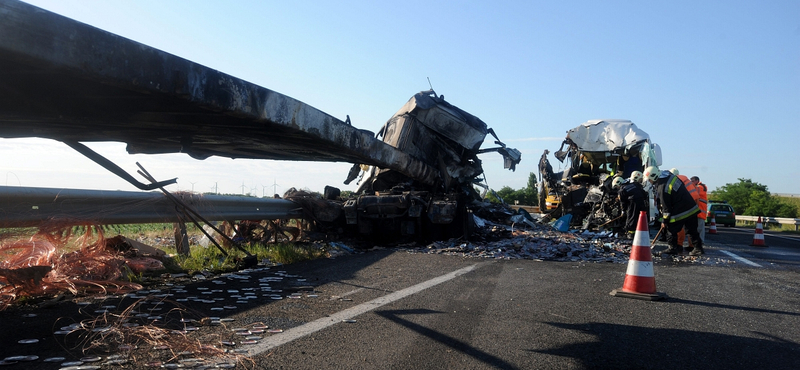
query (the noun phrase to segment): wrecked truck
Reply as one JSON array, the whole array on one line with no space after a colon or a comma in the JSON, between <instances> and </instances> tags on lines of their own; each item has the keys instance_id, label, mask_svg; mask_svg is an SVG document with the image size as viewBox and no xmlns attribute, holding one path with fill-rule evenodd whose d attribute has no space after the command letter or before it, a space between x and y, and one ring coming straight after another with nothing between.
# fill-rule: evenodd
<instances>
[{"instance_id":1,"label":"wrecked truck","mask_svg":"<svg viewBox=\"0 0 800 370\"><path fill-rule=\"evenodd\" d=\"M554 155L563 165L563 170L555 172L548 158L549 151L545 150L540 159L538 168L541 181L539 196L540 204L556 203L557 207L548 210L547 218L559 218L565 215L571 215L570 226L587 230L606 229L611 230L621 227L624 223L621 206L611 185L612 178L617 175L628 178L633 170L642 171L648 166L657 166L661 164L661 152L659 146L651 141L649 135L629 120L590 120L568 131L560 148ZM651 205L651 219L656 208ZM649 184L645 182L645 189L649 191Z\"/></svg>"},{"instance_id":2,"label":"wrecked truck","mask_svg":"<svg viewBox=\"0 0 800 370\"><path fill-rule=\"evenodd\" d=\"M521 159L521 153L501 142L491 128L479 118L451 104L432 90L417 93L396 113L391 117L375 136L383 141L436 170L433 182L407 175L416 172L411 170L403 171L403 166L413 163L397 163L391 168L355 164L351 169L344 183L348 184L359 178L358 187L353 196L343 202L343 207L346 226L363 236L382 237L412 237L420 239L438 239L463 236L468 237L474 226L472 209L481 205L481 198L473 186L485 186L480 182L483 169L478 154L496 152L503 156L505 168L513 171ZM488 134L495 139L493 148L480 148ZM338 190L330 192L336 194Z\"/></svg>"},{"instance_id":3,"label":"wrecked truck","mask_svg":"<svg viewBox=\"0 0 800 370\"><path fill-rule=\"evenodd\" d=\"M506 167L513 169L520 159L520 153L496 140L497 148L481 149L486 134L496 135L480 119L446 102L433 91L416 94L377 134L357 128L349 119L342 120L291 97L154 48L21 2L0 2L0 14L6 15L0 25L0 138L36 137L60 141L144 192L177 183L177 178L165 180L153 178L139 165L144 182L84 144L92 142L124 142L129 154L182 153L200 161L210 157L356 163L348 181L361 177L357 197L339 206L303 213L315 222L336 224L341 219L345 229L355 228L358 232L371 235L391 234L394 230L404 235L457 235L470 227L469 208L475 198L473 184L483 172L478 154L494 150L506 157ZM264 231L263 220L280 218L267 212L242 221ZM308 204L320 203L308 195L294 194L291 200L301 199ZM321 200L334 199L332 190Z\"/></svg>"}]
</instances>

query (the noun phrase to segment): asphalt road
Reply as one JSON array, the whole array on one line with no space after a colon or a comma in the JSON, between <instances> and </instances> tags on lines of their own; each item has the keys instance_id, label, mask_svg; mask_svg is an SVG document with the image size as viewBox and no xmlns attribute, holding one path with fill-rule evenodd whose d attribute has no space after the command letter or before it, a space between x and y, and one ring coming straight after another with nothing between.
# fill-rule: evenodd
<instances>
[{"instance_id":1,"label":"asphalt road","mask_svg":"<svg viewBox=\"0 0 800 370\"><path fill-rule=\"evenodd\" d=\"M770 247L757 249L726 240L739 237L730 229L709 237L708 254L700 260L654 258L657 290L668 297L662 302L613 297L609 293L622 285L626 276L626 264L499 260L413 253L404 250L378 250L188 283L172 298L212 291L203 288L223 287L210 296L225 300L230 291L240 292L269 283L280 290L283 300L263 297L217 312L216 305L188 304L198 316L212 315L235 319L226 325L203 327L189 334L195 338L236 341L234 348L247 352L237 367L258 369L800 369L800 271L791 257L779 259L783 249L798 252L798 245L779 246L768 238ZM40 315L32 319L20 319L31 311L0 311L0 356L38 354L39 360L8 366L9 369L58 369L58 364L42 363L41 359L73 348L68 356L76 357L75 349L52 337L55 319L76 316L74 304L63 304L55 309L33 311ZM258 344L243 345L230 328L248 328L259 322L285 330L279 334L264 334ZM113 368L150 368L142 358L153 351L146 344L140 344L138 361ZM760 266L755 266L734 260L723 251L733 252ZM20 338L42 338L35 344L18 344Z\"/></svg>"},{"instance_id":2,"label":"asphalt road","mask_svg":"<svg viewBox=\"0 0 800 370\"><path fill-rule=\"evenodd\" d=\"M748 267L656 262L657 289L669 296L665 301L649 302L609 296L609 291L620 287L625 277L625 266L610 264L553 263L521 260L487 261L435 255L413 255L401 252L378 252L380 257L352 274L333 265L303 268L303 275L329 278L316 289L323 295L349 294L354 306L469 265L474 269L453 279L355 316L356 323L339 322L293 341L265 351L254 357L258 368L340 368L393 369L422 368L438 369L493 368L544 369L629 368L634 369L693 368L704 369L759 368L800 369L800 308L797 304L800 293L797 272ZM346 259L358 260L369 257L351 256Z\"/></svg>"},{"instance_id":3,"label":"asphalt road","mask_svg":"<svg viewBox=\"0 0 800 370\"><path fill-rule=\"evenodd\" d=\"M718 227L717 234L710 234L706 232L706 242L713 247L724 250L746 259L750 260L759 265L753 267L782 268L800 268L800 236L793 234L764 231L764 247L758 247L752 246L755 232L752 228Z\"/></svg>"}]
</instances>

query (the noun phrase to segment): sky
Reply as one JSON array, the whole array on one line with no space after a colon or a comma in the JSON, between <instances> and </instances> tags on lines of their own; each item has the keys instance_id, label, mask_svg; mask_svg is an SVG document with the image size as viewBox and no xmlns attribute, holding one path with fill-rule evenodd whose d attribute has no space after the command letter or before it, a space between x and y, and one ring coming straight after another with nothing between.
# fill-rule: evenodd
<instances>
[{"instance_id":1,"label":"sky","mask_svg":"<svg viewBox=\"0 0 800 370\"><path fill-rule=\"evenodd\" d=\"M414 94L432 87L451 103L484 120L508 146L522 151L522 161L515 172L504 170L501 156L494 152L481 155L489 187L524 188L545 149L558 151L567 131L591 119L630 119L662 148L663 169L678 168L682 175L699 176L711 191L746 178L767 186L771 193L800 194L800 162L797 154L800 126L793 120L800 118L800 1L527 1L334 1L28 0L31 4L218 70L301 101L342 120L349 115L354 126L375 132ZM158 179L179 178L167 189L254 195L282 194L291 187L320 191L327 185L355 191L355 183L343 184L351 164L215 158L196 160L182 154L156 155L129 155L121 143L85 143L135 176L138 162ZM131 185L56 140L26 139L0 139L0 181L9 186L44 187L136 191ZM555 171L564 166L550 156Z\"/></svg>"}]
</instances>

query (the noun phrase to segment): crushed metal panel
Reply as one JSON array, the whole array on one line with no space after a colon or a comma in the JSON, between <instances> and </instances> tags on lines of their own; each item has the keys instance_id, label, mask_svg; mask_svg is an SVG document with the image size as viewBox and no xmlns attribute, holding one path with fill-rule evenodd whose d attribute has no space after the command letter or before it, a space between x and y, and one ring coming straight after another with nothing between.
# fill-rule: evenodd
<instances>
[{"instance_id":1,"label":"crushed metal panel","mask_svg":"<svg viewBox=\"0 0 800 370\"><path fill-rule=\"evenodd\" d=\"M451 224L455 218L458 208L457 201L453 199L436 199L431 202L429 209L428 216L432 223L437 224Z\"/></svg>"},{"instance_id":2,"label":"crushed metal panel","mask_svg":"<svg viewBox=\"0 0 800 370\"><path fill-rule=\"evenodd\" d=\"M628 120L618 120L590 120L567 132L567 136L581 151L590 152L607 152L628 148L638 143L649 140L649 135L645 132L638 128L635 124Z\"/></svg>"},{"instance_id":3,"label":"crushed metal panel","mask_svg":"<svg viewBox=\"0 0 800 370\"><path fill-rule=\"evenodd\" d=\"M439 170L440 179L447 191L461 183L466 183L483 173L481 162L476 156L481 152L480 148L489 130L484 122L472 115L452 105L430 90L415 94L399 111L389 119L380 132L384 142L406 153L431 167ZM359 188L359 192L368 189L378 191L389 189L394 186L409 181L392 173L393 168L372 169L369 175ZM520 162L518 156L511 161Z\"/></svg>"},{"instance_id":4,"label":"crushed metal panel","mask_svg":"<svg viewBox=\"0 0 800 370\"><path fill-rule=\"evenodd\" d=\"M397 117L409 114L416 117L420 122L440 135L454 141L469 150L478 151L488 131L487 125L478 118L448 103L442 98L431 96L429 92L420 92L412 97L393 117Z\"/></svg>"},{"instance_id":5,"label":"crushed metal panel","mask_svg":"<svg viewBox=\"0 0 800 370\"><path fill-rule=\"evenodd\" d=\"M14 1L0 1L0 86L0 138L37 137L66 141L115 141L128 143L128 152L150 154L182 152L199 159L215 156L236 158L318 161L361 163L390 168L428 184L435 183L437 170L380 141L367 131L361 130L295 99L165 52L30 5Z\"/></svg>"}]
</instances>

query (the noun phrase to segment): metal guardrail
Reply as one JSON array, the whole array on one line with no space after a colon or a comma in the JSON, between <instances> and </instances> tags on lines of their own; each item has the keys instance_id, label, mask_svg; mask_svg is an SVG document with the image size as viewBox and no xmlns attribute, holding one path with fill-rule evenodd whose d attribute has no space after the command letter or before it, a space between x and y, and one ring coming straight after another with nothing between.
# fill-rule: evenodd
<instances>
[{"instance_id":1,"label":"metal guardrail","mask_svg":"<svg viewBox=\"0 0 800 370\"><path fill-rule=\"evenodd\" d=\"M160 223L183 223L180 214L173 202L161 192L139 192L69 189L0 186L0 227L26 227L35 226L47 221L60 220L79 223L110 224ZM172 194L210 221L261 220L301 217L301 209L296 203L281 199L210 195L177 192Z\"/></svg>"},{"instance_id":2,"label":"metal guardrail","mask_svg":"<svg viewBox=\"0 0 800 370\"><path fill-rule=\"evenodd\" d=\"M516 205L511 205L511 208L516 210L517 209L521 208L531 214L539 214L540 210L539 206Z\"/></svg>"},{"instance_id":3,"label":"metal guardrail","mask_svg":"<svg viewBox=\"0 0 800 370\"><path fill-rule=\"evenodd\" d=\"M800 230L800 219L796 218L785 218L771 217L761 216L763 223L775 223L780 224L795 225L795 231ZM742 216L738 215L735 217L737 221L756 222L758 221L759 216Z\"/></svg>"}]
</instances>

